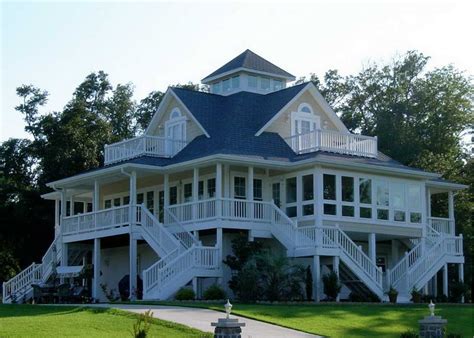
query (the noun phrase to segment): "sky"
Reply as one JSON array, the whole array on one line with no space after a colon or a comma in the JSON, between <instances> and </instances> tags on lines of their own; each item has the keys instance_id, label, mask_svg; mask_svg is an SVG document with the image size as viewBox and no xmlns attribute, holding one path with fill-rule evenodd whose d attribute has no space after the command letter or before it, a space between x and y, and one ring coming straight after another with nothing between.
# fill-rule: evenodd
<instances>
[{"instance_id":1,"label":"sky","mask_svg":"<svg viewBox=\"0 0 474 338\"><path fill-rule=\"evenodd\" d=\"M396 55L415 49L431 57L430 68L451 64L473 76L474 70L473 18L474 1L337 1L252 1L239 2L219 1L158 2L154 1L136 2L0 2L0 59L0 142L12 137L26 137L22 116L13 108L20 103L14 89L23 84L32 84L51 93L42 113L61 110L70 99L74 90L89 73L101 70L105 70L113 84L132 82L135 87L135 99L140 100L153 90L165 91L168 86L179 83L196 82L248 48L298 77L314 73L321 76L329 69L337 69L344 75L354 74L369 62L388 62Z\"/></svg>"}]
</instances>

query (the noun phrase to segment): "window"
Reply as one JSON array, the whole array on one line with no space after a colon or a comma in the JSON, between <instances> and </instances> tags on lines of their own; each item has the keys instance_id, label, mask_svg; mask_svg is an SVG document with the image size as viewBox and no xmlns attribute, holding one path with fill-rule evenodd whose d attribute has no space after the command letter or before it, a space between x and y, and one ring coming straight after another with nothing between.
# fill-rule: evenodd
<instances>
[{"instance_id":1,"label":"window","mask_svg":"<svg viewBox=\"0 0 474 338\"><path fill-rule=\"evenodd\" d=\"M230 91L231 89L231 79L226 79L222 81L222 90L224 93Z\"/></svg>"},{"instance_id":2,"label":"window","mask_svg":"<svg viewBox=\"0 0 474 338\"><path fill-rule=\"evenodd\" d=\"M376 259L376 265L382 269L382 272L385 272L386 270L386 258L382 256L377 256Z\"/></svg>"},{"instance_id":3,"label":"window","mask_svg":"<svg viewBox=\"0 0 474 338\"><path fill-rule=\"evenodd\" d=\"M295 203L297 199L297 188L296 177L294 177L286 179L286 203Z\"/></svg>"},{"instance_id":4,"label":"window","mask_svg":"<svg viewBox=\"0 0 474 338\"><path fill-rule=\"evenodd\" d=\"M67 201L66 204L66 217L69 216L71 216L70 211L70 201Z\"/></svg>"},{"instance_id":5,"label":"window","mask_svg":"<svg viewBox=\"0 0 474 338\"><path fill-rule=\"evenodd\" d=\"M342 192L342 201L349 202L354 202L354 178L352 177L342 176L341 178Z\"/></svg>"},{"instance_id":6,"label":"window","mask_svg":"<svg viewBox=\"0 0 474 338\"><path fill-rule=\"evenodd\" d=\"M303 103L299 105L298 110L300 112L309 114L313 114L313 111L310 105L306 103Z\"/></svg>"},{"instance_id":7,"label":"window","mask_svg":"<svg viewBox=\"0 0 474 338\"><path fill-rule=\"evenodd\" d=\"M186 141L186 120L185 116L183 116L178 108L174 108L170 116L169 120L165 122L165 136L169 141L166 142L166 150L170 155L174 155L184 147L183 141Z\"/></svg>"},{"instance_id":8,"label":"window","mask_svg":"<svg viewBox=\"0 0 474 338\"><path fill-rule=\"evenodd\" d=\"M192 183L186 183L188 184L184 184L184 202L188 202L192 201Z\"/></svg>"},{"instance_id":9,"label":"window","mask_svg":"<svg viewBox=\"0 0 474 338\"><path fill-rule=\"evenodd\" d=\"M270 78L268 78L262 77L261 80L261 89L265 90L269 90L270 88Z\"/></svg>"},{"instance_id":10,"label":"window","mask_svg":"<svg viewBox=\"0 0 474 338\"><path fill-rule=\"evenodd\" d=\"M120 206L121 203L120 198L114 198L113 202L113 206L116 207Z\"/></svg>"},{"instance_id":11,"label":"window","mask_svg":"<svg viewBox=\"0 0 474 338\"><path fill-rule=\"evenodd\" d=\"M324 204L324 214L329 215L336 215L336 205L334 204Z\"/></svg>"},{"instance_id":12,"label":"window","mask_svg":"<svg viewBox=\"0 0 474 338\"><path fill-rule=\"evenodd\" d=\"M92 212L93 210L93 204L91 203L87 203L87 212Z\"/></svg>"},{"instance_id":13,"label":"window","mask_svg":"<svg viewBox=\"0 0 474 338\"><path fill-rule=\"evenodd\" d=\"M178 198L177 192L178 194L177 188L175 185L174 187L170 187L169 192L169 203L170 205L174 205L177 204L177 196Z\"/></svg>"},{"instance_id":14,"label":"window","mask_svg":"<svg viewBox=\"0 0 474 338\"><path fill-rule=\"evenodd\" d=\"M314 198L314 189L313 180L313 176L312 174L310 175L306 175L302 177L302 184L303 188L302 195L302 200L304 201L313 200Z\"/></svg>"},{"instance_id":15,"label":"window","mask_svg":"<svg viewBox=\"0 0 474 338\"><path fill-rule=\"evenodd\" d=\"M232 78L232 88L234 89L238 89L240 86L240 76L235 76L233 77Z\"/></svg>"},{"instance_id":16,"label":"window","mask_svg":"<svg viewBox=\"0 0 474 338\"><path fill-rule=\"evenodd\" d=\"M274 78L273 83L273 90L279 90L283 88L283 82L280 80L275 80Z\"/></svg>"},{"instance_id":17,"label":"window","mask_svg":"<svg viewBox=\"0 0 474 338\"><path fill-rule=\"evenodd\" d=\"M129 196L125 196L124 198L123 196L123 205L128 205L130 202L130 198Z\"/></svg>"},{"instance_id":18,"label":"window","mask_svg":"<svg viewBox=\"0 0 474 338\"><path fill-rule=\"evenodd\" d=\"M354 217L354 206L350 206L344 205L342 207L342 216L350 217Z\"/></svg>"},{"instance_id":19,"label":"window","mask_svg":"<svg viewBox=\"0 0 474 338\"><path fill-rule=\"evenodd\" d=\"M112 204L112 202L109 198L109 200L105 200L104 203L104 208L106 209L111 208Z\"/></svg>"},{"instance_id":20,"label":"window","mask_svg":"<svg viewBox=\"0 0 474 338\"><path fill-rule=\"evenodd\" d=\"M248 87L251 88L257 88L257 77L255 76L249 75L248 78Z\"/></svg>"},{"instance_id":21,"label":"window","mask_svg":"<svg viewBox=\"0 0 474 338\"><path fill-rule=\"evenodd\" d=\"M158 204L159 202L158 209L158 216L159 222L163 223L164 219L164 192L162 189L158 194Z\"/></svg>"},{"instance_id":22,"label":"window","mask_svg":"<svg viewBox=\"0 0 474 338\"><path fill-rule=\"evenodd\" d=\"M371 179L361 178L359 178L359 202L365 204L371 204L372 197L371 186Z\"/></svg>"},{"instance_id":23,"label":"window","mask_svg":"<svg viewBox=\"0 0 474 338\"><path fill-rule=\"evenodd\" d=\"M199 181L198 184L198 199L200 200L204 198L204 181Z\"/></svg>"},{"instance_id":24,"label":"window","mask_svg":"<svg viewBox=\"0 0 474 338\"><path fill-rule=\"evenodd\" d=\"M281 192L280 187L280 183L273 183L272 186L272 197L274 202L276 206L280 207L281 205L281 199L280 194Z\"/></svg>"},{"instance_id":25,"label":"window","mask_svg":"<svg viewBox=\"0 0 474 338\"><path fill-rule=\"evenodd\" d=\"M263 199L262 180L260 179L254 179L253 182L253 199L258 201L262 201Z\"/></svg>"},{"instance_id":26,"label":"window","mask_svg":"<svg viewBox=\"0 0 474 338\"><path fill-rule=\"evenodd\" d=\"M234 176L234 197L240 199L245 199L246 197L246 181L245 177Z\"/></svg>"},{"instance_id":27,"label":"window","mask_svg":"<svg viewBox=\"0 0 474 338\"><path fill-rule=\"evenodd\" d=\"M406 208L405 203L405 185L401 183L397 183L393 182L391 185L391 205L394 210L394 221L405 222L406 218L405 211Z\"/></svg>"},{"instance_id":28,"label":"window","mask_svg":"<svg viewBox=\"0 0 474 338\"><path fill-rule=\"evenodd\" d=\"M212 178L207 180L207 183L208 197L211 198L215 197L216 187L216 179L214 178Z\"/></svg>"},{"instance_id":29,"label":"window","mask_svg":"<svg viewBox=\"0 0 474 338\"><path fill-rule=\"evenodd\" d=\"M154 191L148 191L146 194L146 206L149 211L153 214L154 208Z\"/></svg>"},{"instance_id":30,"label":"window","mask_svg":"<svg viewBox=\"0 0 474 338\"><path fill-rule=\"evenodd\" d=\"M359 212L360 210L360 216L361 218L365 218L369 219L372 218L372 208L366 207L360 207Z\"/></svg>"},{"instance_id":31,"label":"window","mask_svg":"<svg viewBox=\"0 0 474 338\"><path fill-rule=\"evenodd\" d=\"M378 180L380 181L375 181L376 200L377 210L377 219L382 220L389 220L389 209L388 211L389 203L389 185L387 181Z\"/></svg>"},{"instance_id":32,"label":"window","mask_svg":"<svg viewBox=\"0 0 474 338\"><path fill-rule=\"evenodd\" d=\"M219 93L220 91L220 82L219 82L212 84L212 93Z\"/></svg>"},{"instance_id":33,"label":"window","mask_svg":"<svg viewBox=\"0 0 474 338\"><path fill-rule=\"evenodd\" d=\"M314 213L314 205L312 202L311 204L307 204L303 205L303 216L307 216L315 214Z\"/></svg>"},{"instance_id":34,"label":"window","mask_svg":"<svg viewBox=\"0 0 474 338\"><path fill-rule=\"evenodd\" d=\"M421 214L421 187L418 185L409 184L411 185L408 185L408 205L410 213L410 222L413 223L421 223L422 219Z\"/></svg>"},{"instance_id":35,"label":"window","mask_svg":"<svg viewBox=\"0 0 474 338\"><path fill-rule=\"evenodd\" d=\"M324 174L323 177L323 198L326 200L336 200L336 176L334 175Z\"/></svg>"},{"instance_id":36,"label":"window","mask_svg":"<svg viewBox=\"0 0 474 338\"><path fill-rule=\"evenodd\" d=\"M286 213L288 217L293 218L291 217L296 217L297 215L297 207L295 206L290 206L292 207L287 207L286 209Z\"/></svg>"},{"instance_id":37,"label":"window","mask_svg":"<svg viewBox=\"0 0 474 338\"><path fill-rule=\"evenodd\" d=\"M144 194L142 193L138 193L136 196L137 204L139 205L143 204L144 200Z\"/></svg>"}]
</instances>

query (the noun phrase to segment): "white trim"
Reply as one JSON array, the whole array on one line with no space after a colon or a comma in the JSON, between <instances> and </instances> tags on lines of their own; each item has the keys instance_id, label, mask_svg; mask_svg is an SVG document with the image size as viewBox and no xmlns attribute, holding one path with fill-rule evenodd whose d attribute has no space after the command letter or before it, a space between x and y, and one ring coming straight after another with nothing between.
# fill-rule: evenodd
<instances>
[{"instance_id":1,"label":"white trim","mask_svg":"<svg viewBox=\"0 0 474 338\"><path fill-rule=\"evenodd\" d=\"M255 70L248 68L243 67L239 67L229 71L215 75L211 77L207 77L202 79L201 82L204 84L208 84L213 81L230 75L239 72L243 72L252 73L278 78L285 79L289 81L294 81L296 78L293 76L288 76L272 73L261 71Z\"/></svg>"},{"instance_id":2,"label":"white trim","mask_svg":"<svg viewBox=\"0 0 474 338\"><path fill-rule=\"evenodd\" d=\"M293 104L297 100L308 90L313 97L316 101L321 107L323 112L327 115L330 120L336 127L340 131L349 133L349 131L319 92L316 88L314 84L311 82L305 86L277 113L254 135L259 136Z\"/></svg>"},{"instance_id":3,"label":"white trim","mask_svg":"<svg viewBox=\"0 0 474 338\"><path fill-rule=\"evenodd\" d=\"M175 98L178 103L184 108L184 112L188 114L193 122L197 124L198 126L206 136L206 137L210 138L210 135L208 133L191 112L189 109L176 94L170 86L164 96L157 110L153 116L144 134L149 136L151 131L155 128L157 124L165 113L164 107L165 107L167 103L171 98Z\"/></svg>"}]
</instances>

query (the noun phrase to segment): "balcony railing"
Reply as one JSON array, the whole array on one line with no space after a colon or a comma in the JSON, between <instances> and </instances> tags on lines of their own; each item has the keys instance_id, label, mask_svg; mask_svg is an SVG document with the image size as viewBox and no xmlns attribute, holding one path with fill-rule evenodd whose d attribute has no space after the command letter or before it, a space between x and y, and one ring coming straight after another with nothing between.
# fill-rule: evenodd
<instances>
[{"instance_id":1,"label":"balcony railing","mask_svg":"<svg viewBox=\"0 0 474 338\"><path fill-rule=\"evenodd\" d=\"M445 234L454 235L455 234L454 221L453 219L436 217L430 217L428 218L429 222L429 225L438 232L441 233Z\"/></svg>"},{"instance_id":2,"label":"balcony railing","mask_svg":"<svg viewBox=\"0 0 474 338\"><path fill-rule=\"evenodd\" d=\"M320 150L325 151L358 156L371 157L377 157L377 138L366 136L319 129L306 133L295 135L285 139L289 146L298 154L302 154Z\"/></svg>"},{"instance_id":3,"label":"balcony railing","mask_svg":"<svg viewBox=\"0 0 474 338\"><path fill-rule=\"evenodd\" d=\"M126 140L105 146L105 161L104 159L105 165L145 155L159 157L172 157L186 146L186 141L170 139L170 138L143 135L138 137Z\"/></svg>"}]
</instances>

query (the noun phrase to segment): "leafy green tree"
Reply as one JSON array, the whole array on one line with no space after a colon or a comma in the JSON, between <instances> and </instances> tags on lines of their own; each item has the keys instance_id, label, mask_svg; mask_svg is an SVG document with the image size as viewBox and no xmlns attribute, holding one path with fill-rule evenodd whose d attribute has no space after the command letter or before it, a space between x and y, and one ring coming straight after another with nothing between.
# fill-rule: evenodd
<instances>
[{"instance_id":1,"label":"leafy green tree","mask_svg":"<svg viewBox=\"0 0 474 338\"><path fill-rule=\"evenodd\" d=\"M153 116L157 110L164 96L164 93L160 91L152 91L148 96L141 100L137 107L137 129L142 132L144 132L148 126Z\"/></svg>"}]
</instances>

